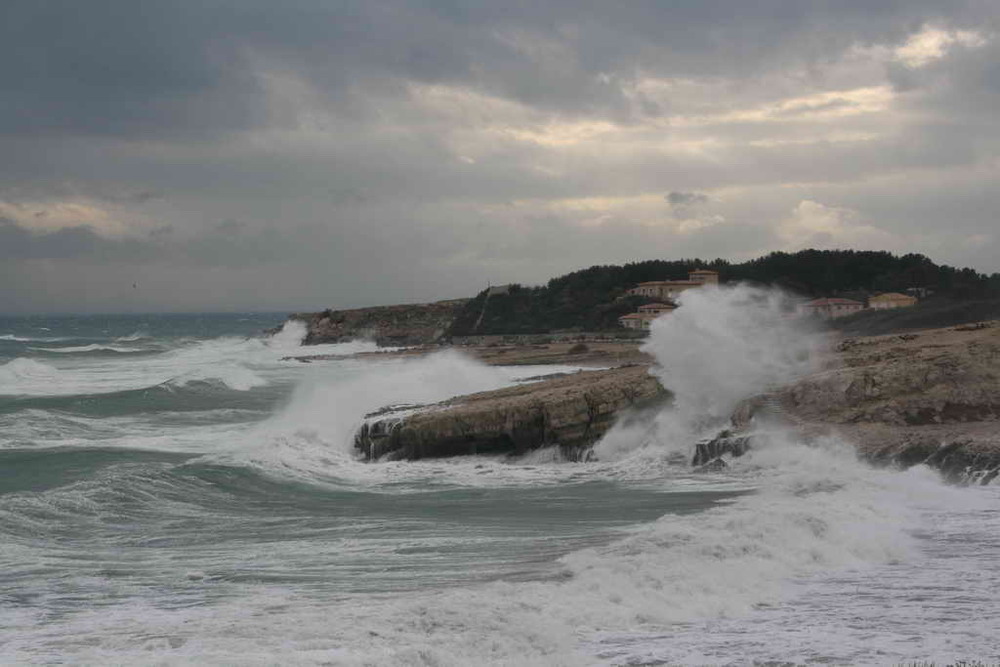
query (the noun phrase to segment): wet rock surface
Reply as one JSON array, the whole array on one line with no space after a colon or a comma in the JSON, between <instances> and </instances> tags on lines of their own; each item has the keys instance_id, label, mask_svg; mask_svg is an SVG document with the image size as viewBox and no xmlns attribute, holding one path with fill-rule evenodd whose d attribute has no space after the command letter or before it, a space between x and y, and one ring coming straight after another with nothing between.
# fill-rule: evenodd
<instances>
[{"instance_id":1,"label":"wet rock surface","mask_svg":"<svg viewBox=\"0 0 1000 667\"><path fill-rule=\"evenodd\" d=\"M715 437L706 439L696 443L691 465L706 471L721 469L727 467L724 457L738 457L747 452L751 445L754 436L749 434L735 434L728 430L724 430Z\"/></svg>"},{"instance_id":2,"label":"wet rock surface","mask_svg":"<svg viewBox=\"0 0 1000 667\"><path fill-rule=\"evenodd\" d=\"M1000 322L985 322L904 334L845 339L837 347L837 356L831 367L772 393L750 399L739 407L733 417L735 427L745 427L754 419L770 411L809 434L837 432L857 443L863 456L875 462L907 466L923 463L941 470L945 476L956 481L991 481L1000 469Z\"/></svg>"},{"instance_id":3,"label":"wet rock surface","mask_svg":"<svg viewBox=\"0 0 1000 667\"><path fill-rule=\"evenodd\" d=\"M664 403L670 396L649 373L647 367L637 365L604 370L585 371L528 384L459 397L414 411L401 414L388 413L370 416L356 434L355 447L369 460L415 459L473 454L518 454L543 447L558 446L565 457L574 460L585 460L591 447L610 428L617 416L631 408L638 409Z\"/></svg>"},{"instance_id":4,"label":"wet rock surface","mask_svg":"<svg viewBox=\"0 0 1000 667\"><path fill-rule=\"evenodd\" d=\"M302 313L293 315L288 319L301 321L306 324L307 332L303 344L341 343L357 339L370 339L387 346L428 344L441 339L454 321L467 299L460 299L423 304L410 304L342 310L328 310L316 313Z\"/></svg>"}]
</instances>

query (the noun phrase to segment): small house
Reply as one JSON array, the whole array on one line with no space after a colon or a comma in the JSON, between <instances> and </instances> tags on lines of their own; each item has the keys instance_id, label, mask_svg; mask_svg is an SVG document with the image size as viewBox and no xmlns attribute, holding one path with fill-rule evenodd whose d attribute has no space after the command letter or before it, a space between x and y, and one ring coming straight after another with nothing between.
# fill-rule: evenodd
<instances>
[{"instance_id":1,"label":"small house","mask_svg":"<svg viewBox=\"0 0 1000 667\"><path fill-rule=\"evenodd\" d=\"M888 309L913 306L917 303L917 297L895 292L890 292L877 295L869 299L869 307L873 309Z\"/></svg>"},{"instance_id":2,"label":"small house","mask_svg":"<svg viewBox=\"0 0 1000 667\"><path fill-rule=\"evenodd\" d=\"M655 317L665 313L669 313L677 308L677 305L666 303L656 302L643 305L638 307L638 314L650 314Z\"/></svg>"}]
</instances>

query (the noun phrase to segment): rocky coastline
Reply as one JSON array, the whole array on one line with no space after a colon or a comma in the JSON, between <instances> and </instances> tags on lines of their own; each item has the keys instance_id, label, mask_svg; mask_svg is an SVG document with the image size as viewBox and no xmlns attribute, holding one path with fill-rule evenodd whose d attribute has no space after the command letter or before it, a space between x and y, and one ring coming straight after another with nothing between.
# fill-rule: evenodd
<instances>
[{"instance_id":1,"label":"rocky coastline","mask_svg":"<svg viewBox=\"0 0 1000 667\"><path fill-rule=\"evenodd\" d=\"M784 421L807 439L836 434L855 444L860 455L875 464L905 467L922 463L936 468L951 481L988 483L1000 475L1000 320L866 337L841 338L825 368L792 384L743 401L732 417L732 429L714 440L692 444L692 465L705 471L722 467L726 458L740 455L751 446L754 423L765 417ZM647 371L653 360L639 349L639 342L590 341L516 345L492 344L457 347L464 353L490 365L564 364L604 368L548 378L496 391L459 397L431 406L413 406L369 416L357 434L354 445L367 460L407 459L472 454L519 454L542 447L557 446L566 459L585 460L591 447L623 413L669 400L669 395ZM351 339L376 314L384 322L398 322L383 309L363 309L344 319L314 313L308 327L314 342ZM410 348L353 355L358 358L407 357L443 350L442 344L422 344ZM429 319L423 305L417 319L428 326L428 335L438 336L445 319ZM407 336L383 327L384 340L414 339L411 317ZM320 355L302 355L293 358L306 362L331 358ZM433 310L445 318L452 305Z\"/></svg>"},{"instance_id":2,"label":"rocky coastline","mask_svg":"<svg viewBox=\"0 0 1000 667\"><path fill-rule=\"evenodd\" d=\"M954 482L990 483L1000 472L1000 320L888 335L843 339L837 346L837 355L825 369L771 393L747 399L732 416L736 429L746 429L763 414L790 423L807 438L836 433L856 445L861 456L876 464L906 467L923 463L941 471L944 476Z\"/></svg>"},{"instance_id":3,"label":"rocky coastline","mask_svg":"<svg viewBox=\"0 0 1000 667\"><path fill-rule=\"evenodd\" d=\"M423 304L409 304L341 310L328 310L310 313L296 313L288 317L289 321L302 321L306 327L306 335L303 341L306 345L330 343L340 343L358 339L370 339L382 346L405 346L430 344L439 340L445 335L468 299L456 299Z\"/></svg>"}]
</instances>

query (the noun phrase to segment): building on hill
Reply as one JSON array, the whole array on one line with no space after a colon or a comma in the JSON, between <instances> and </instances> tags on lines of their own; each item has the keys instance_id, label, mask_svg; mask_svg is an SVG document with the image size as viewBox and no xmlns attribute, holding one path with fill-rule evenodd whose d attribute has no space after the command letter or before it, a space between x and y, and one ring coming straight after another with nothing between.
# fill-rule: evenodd
<instances>
[{"instance_id":1,"label":"building on hill","mask_svg":"<svg viewBox=\"0 0 1000 667\"><path fill-rule=\"evenodd\" d=\"M627 314L618 318L619 323L622 327L632 329L649 329L652 321L661 315L672 311L677 307L669 304L655 303L641 306L637 312Z\"/></svg>"},{"instance_id":2,"label":"building on hill","mask_svg":"<svg viewBox=\"0 0 1000 667\"><path fill-rule=\"evenodd\" d=\"M800 305L799 312L804 315L808 315L818 317L824 319L833 319L850 315L865 309L865 305L858 301L842 298L818 298Z\"/></svg>"},{"instance_id":3,"label":"building on hill","mask_svg":"<svg viewBox=\"0 0 1000 667\"><path fill-rule=\"evenodd\" d=\"M652 321L661 315L671 312L678 307L672 300L688 289L698 288L707 285L716 285L720 282L718 272L706 269L697 269L689 273L688 280L671 280L643 282L628 290L627 294L658 299L659 301L645 304L639 307L635 313L631 313L618 318L619 324L625 328L638 329L648 329Z\"/></svg>"},{"instance_id":4,"label":"building on hill","mask_svg":"<svg viewBox=\"0 0 1000 667\"><path fill-rule=\"evenodd\" d=\"M703 284L718 284L719 280L719 272L707 269L698 269L693 271L689 272L689 281L696 282Z\"/></svg>"},{"instance_id":5,"label":"building on hill","mask_svg":"<svg viewBox=\"0 0 1000 667\"><path fill-rule=\"evenodd\" d=\"M651 297L659 299L671 299L675 298L688 289L696 288L711 284L718 284L719 280L718 272L706 269L700 269L689 272L688 280L668 280L643 282L628 290L626 294L633 295Z\"/></svg>"},{"instance_id":6,"label":"building on hill","mask_svg":"<svg viewBox=\"0 0 1000 667\"><path fill-rule=\"evenodd\" d=\"M649 323L656 318L640 313L630 313L618 318L618 321L621 326L628 329L649 329Z\"/></svg>"},{"instance_id":7,"label":"building on hill","mask_svg":"<svg viewBox=\"0 0 1000 667\"><path fill-rule=\"evenodd\" d=\"M895 292L889 293L885 293L869 298L869 308L876 309L888 309L913 306L917 303L917 297Z\"/></svg>"},{"instance_id":8,"label":"building on hill","mask_svg":"<svg viewBox=\"0 0 1000 667\"><path fill-rule=\"evenodd\" d=\"M670 303L653 302L655 303L649 303L638 307L638 313L642 314L644 313L653 315L654 317L664 313L670 312L677 308L676 304Z\"/></svg>"}]
</instances>

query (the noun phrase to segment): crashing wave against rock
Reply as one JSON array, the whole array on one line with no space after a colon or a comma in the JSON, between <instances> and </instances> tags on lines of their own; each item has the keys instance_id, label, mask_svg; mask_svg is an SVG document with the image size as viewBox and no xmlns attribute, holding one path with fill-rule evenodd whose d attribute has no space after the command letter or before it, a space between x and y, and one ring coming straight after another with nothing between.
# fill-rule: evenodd
<instances>
[{"instance_id":1,"label":"crashing wave against rock","mask_svg":"<svg viewBox=\"0 0 1000 667\"><path fill-rule=\"evenodd\" d=\"M857 443L862 456L874 462L906 466L925 464L938 469L951 481L988 484L1000 474L1000 327L991 322L898 335L890 335L843 341L837 348L839 354L836 365L769 394L746 400L733 415L734 426L745 428L766 409L780 412L780 416L807 434L835 430Z\"/></svg>"}]
</instances>

